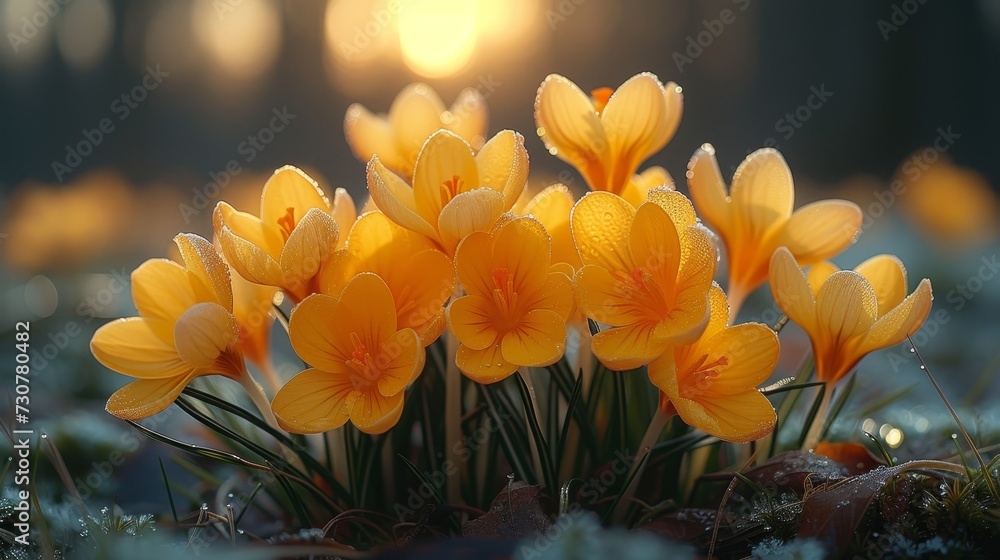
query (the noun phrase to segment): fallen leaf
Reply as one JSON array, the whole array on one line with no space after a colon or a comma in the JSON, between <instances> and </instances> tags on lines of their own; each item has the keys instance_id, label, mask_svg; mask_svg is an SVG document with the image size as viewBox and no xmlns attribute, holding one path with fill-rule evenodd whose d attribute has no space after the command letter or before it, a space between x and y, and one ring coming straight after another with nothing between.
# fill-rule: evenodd
<instances>
[{"instance_id":1,"label":"fallen leaf","mask_svg":"<svg viewBox=\"0 0 1000 560\"><path fill-rule=\"evenodd\" d=\"M510 540L533 536L548 529L552 524L551 518L545 513L541 492L538 486L527 485L521 481L511 484L494 499L488 511L479 517L465 523L462 528L463 536L505 540Z\"/></svg>"}]
</instances>

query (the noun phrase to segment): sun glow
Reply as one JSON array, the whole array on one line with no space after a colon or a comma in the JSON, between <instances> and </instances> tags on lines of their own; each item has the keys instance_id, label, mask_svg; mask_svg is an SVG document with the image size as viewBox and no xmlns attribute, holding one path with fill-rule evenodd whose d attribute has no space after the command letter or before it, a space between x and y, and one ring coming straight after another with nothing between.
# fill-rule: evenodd
<instances>
[{"instance_id":1,"label":"sun glow","mask_svg":"<svg viewBox=\"0 0 1000 560\"><path fill-rule=\"evenodd\" d=\"M406 0L400 4L399 21L400 44L404 62L415 72L424 76L434 78L449 76L463 69L472 57L477 39L476 0Z\"/></svg>"}]
</instances>

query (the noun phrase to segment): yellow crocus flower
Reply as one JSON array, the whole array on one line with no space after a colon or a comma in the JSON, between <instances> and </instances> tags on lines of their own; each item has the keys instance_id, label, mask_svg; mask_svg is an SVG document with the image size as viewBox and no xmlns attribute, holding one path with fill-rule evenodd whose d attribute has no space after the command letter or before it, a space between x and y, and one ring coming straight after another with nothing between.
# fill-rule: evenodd
<instances>
[{"instance_id":1,"label":"yellow crocus flower","mask_svg":"<svg viewBox=\"0 0 1000 560\"><path fill-rule=\"evenodd\" d=\"M226 202L219 202L213 215L216 234L227 261L241 276L251 282L280 288L296 303L318 290L315 278L321 267L338 246L339 230L348 231L356 217L355 205L346 190L337 188L333 206L316 183L298 168L286 166L277 170L264 186L261 197L261 208L259 217L236 210Z\"/></svg>"},{"instance_id":2,"label":"yellow crocus flower","mask_svg":"<svg viewBox=\"0 0 1000 560\"><path fill-rule=\"evenodd\" d=\"M869 353L901 342L918 330L929 314L933 297L930 280L924 278L908 297L905 268L897 258L890 255L880 255L867 260L852 271L840 271L830 263L817 264L807 278L788 249L782 246L774 254L770 264L771 290L777 304L788 317L806 331L812 342L818 380L835 383L845 376Z\"/></svg>"},{"instance_id":3,"label":"yellow crocus flower","mask_svg":"<svg viewBox=\"0 0 1000 560\"><path fill-rule=\"evenodd\" d=\"M524 216L531 216L540 221L551 238L552 246L551 262L556 263L567 263L574 271L582 265L570 231L570 215L575 202L572 192L564 184L554 184L542 190L526 202L520 209L518 213Z\"/></svg>"},{"instance_id":4,"label":"yellow crocus flower","mask_svg":"<svg viewBox=\"0 0 1000 560\"><path fill-rule=\"evenodd\" d=\"M519 366L543 367L556 362L565 350L566 322L572 308L573 292L572 283L567 275L550 267L551 242L542 224L531 217L518 217L508 214L490 233L476 232L468 236L459 245L454 260L459 279L467 294L453 301L448 308L448 319L451 330L460 343L456 358L457 365L466 376L480 383L497 382L513 374Z\"/></svg>"},{"instance_id":5,"label":"yellow crocus flower","mask_svg":"<svg viewBox=\"0 0 1000 560\"><path fill-rule=\"evenodd\" d=\"M299 373L285 384L272 400L272 409L281 428L294 433L320 433L342 426L349 420L365 433L373 434L384 433L397 423L402 413L405 388L421 373L425 360L425 351L414 329L398 328L392 295L385 283L374 273L361 273L348 282L339 297L322 294L310 295L294 308L290 319L289 334L293 349L311 368Z\"/></svg>"},{"instance_id":6,"label":"yellow crocus flower","mask_svg":"<svg viewBox=\"0 0 1000 560\"><path fill-rule=\"evenodd\" d=\"M466 139L446 130L440 130L427 139L417 158L411 187L405 180L385 167L377 154L369 162L367 170L369 193L379 209L397 224L434 240L447 254L452 255L460 240L474 231L488 231L503 212L511 209L523 190L528 174L528 157L521 134L508 130L502 131L489 140L476 155Z\"/></svg>"},{"instance_id":7,"label":"yellow crocus flower","mask_svg":"<svg viewBox=\"0 0 1000 560\"><path fill-rule=\"evenodd\" d=\"M584 266L576 272L574 279L578 306L587 317L612 326L593 336L592 347L595 356L611 370L625 370L637 368L660 356L668 346L693 342L702 334L709 317L709 291L716 268L717 251L707 230L697 225L695 213L690 201L680 193L662 188L650 191L649 200L637 209L619 196L605 192L593 192L584 196L574 208L571 220L572 232Z\"/></svg>"},{"instance_id":8,"label":"yellow crocus flower","mask_svg":"<svg viewBox=\"0 0 1000 560\"><path fill-rule=\"evenodd\" d=\"M356 102L347 109L344 125L347 141L356 157L363 162L368 162L375 154L385 166L408 180L412 177L418 154L427 138L440 129L446 129L461 137L477 151L481 148L486 138L488 122L488 109L484 98L476 88L466 88L460 92L451 107L447 108L434 90L426 84L414 83L403 89L394 100L387 115L376 115Z\"/></svg>"},{"instance_id":9,"label":"yellow crocus flower","mask_svg":"<svg viewBox=\"0 0 1000 560\"><path fill-rule=\"evenodd\" d=\"M756 387L773 373L779 357L779 345L776 333L765 325L754 322L727 327L729 312L727 298L719 286L714 283L709 293L711 314L708 324L700 338L692 344L677 347L667 351L648 366L648 374L652 383L660 389L660 405L667 414L678 414L685 423L723 440L741 443L759 439L772 431L776 423L775 410L768 400Z\"/></svg>"},{"instance_id":10,"label":"yellow crocus flower","mask_svg":"<svg viewBox=\"0 0 1000 560\"><path fill-rule=\"evenodd\" d=\"M223 375L245 383L250 382L239 343L239 330L233 312L233 295L227 266L210 242L194 234L180 234L173 239L183 260L183 265L168 259L149 259L132 273L132 298L140 316L116 320L97 329L91 341L91 350L96 359L111 370L139 379L117 390L107 402L107 411L124 420L138 420L159 413L171 405L191 379L204 375Z\"/></svg>"},{"instance_id":11,"label":"yellow crocus flower","mask_svg":"<svg viewBox=\"0 0 1000 560\"><path fill-rule=\"evenodd\" d=\"M711 144L704 144L694 155L689 163L687 176L691 197L699 213L721 238L726 248L729 273L728 294L732 317L736 316L746 297L767 279L770 259L777 247L786 246L802 266L806 266L834 256L849 246L860 232L862 213L856 204L842 200L823 200L806 205L793 213L794 190L791 172L780 153L770 148L758 150L747 157L736 170L728 193Z\"/></svg>"},{"instance_id":12,"label":"yellow crocus flower","mask_svg":"<svg viewBox=\"0 0 1000 560\"><path fill-rule=\"evenodd\" d=\"M607 88L594 89L593 97L588 96L574 83L559 74L548 75L539 88L535 99L535 118L537 131L550 153L573 165L583 176L592 191L607 191L634 199L626 190L640 190L629 185L642 162L663 148L673 136L680 122L683 106L682 88L671 82L664 85L652 73L641 73L629 79L614 92Z\"/></svg>"},{"instance_id":13,"label":"yellow crocus flower","mask_svg":"<svg viewBox=\"0 0 1000 560\"><path fill-rule=\"evenodd\" d=\"M445 328L444 304L453 293L455 282L455 269L449 257L439 250L433 242L421 235L398 226L384 214L373 212L359 217L346 237L346 247L335 252L321 271L319 284L322 293L338 296L351 278L361 272L376 273L387 285L394 298L399 328L412 328L417 332L425 347L438 338Z\"/></svg>"}]
</instances>

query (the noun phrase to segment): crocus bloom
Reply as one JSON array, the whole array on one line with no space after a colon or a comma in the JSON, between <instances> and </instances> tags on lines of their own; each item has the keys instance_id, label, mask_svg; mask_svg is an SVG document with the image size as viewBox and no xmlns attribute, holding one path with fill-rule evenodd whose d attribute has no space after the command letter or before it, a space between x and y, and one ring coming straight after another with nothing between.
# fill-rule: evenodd
<instances>
[{"instance_id":1,"label":"crocus bloom","mask_svg":"<svg viewBox=\"0 0 1000 560\"><path fill-rule=\"evenodd\" d=\"M461 242L455 255L455 265L459 279L467 294L449 304L448 313L450 329L461 343L456 356L457 367L467 376L480 383L491 383L502 380L515 372L519 366L544 366L552 364L561 357L565 348L566 324L573 302L572 283L567 275L550 269L550 239L543 226L535 219L508 215L489 233L476 231Z\"/></svg>"},{"instance_id":2,"label":"crocus bloom","mask_svg":"<svg viewBox=\"0 0 1000 560\"><path fill-rule=\"evenodd\" d=\"M486 138L488 119L488 109L484 98L475 87L461 90L450 109L446 107L438 95L427 84L415 83L406 87L396 96L387 115L374 115L361 104L353 104L347 110L344 125L347 140L356 157L365 163L376 155L385 166L408 180L412 177L417 156L427 138L440 129L446 129L460 136L476 150L481 148Z\"/></svg>"},{"instance_id":3,"label":"crocus bloom","mask_svg":"<svg viewBox=\"0 0 1000 560\"><path fill-rule=\"evenodd\" d=\"M894 256L880 255L869 259L852 271L840 271L828 264L819 265L808 281L788 248L781 247L775 253L770 264L771 288L775 301L785 314L809 334L814 352L818 379L833 384L848 374L868 353L897 344L916 332L929 314L933 297L930 281L923 279L914 292L908 296L906 274L902 263Z\"/></svg>"},{"instance_id":4,"label":"crocus bloom","mask_svg":"<svg viewBox=\"0 0 1000 560\"><path fill-rule=\"evenodd\" d=\"M286 383L272 400L272 409L281 427L294 433L316 433L328 431L341 426L349 420L365 433L373 434L384 433L398 422L402 412L405 387L419 375L425 362L425 351L414 329L398 328L392 295L385 283L374 273L362 273L350 280L339 297L322 294L312 294L293 309L288 332L294 350L311 368L300 373Z\"/></svg>"},{"instance_id":5,"label":"crocus bloom","mask_svg":"<svg viewBox=\"0 0 1000 560\"><path fill-rule=\"evenodd\" d=\"M693 206L682 194L662 188L650 191L649 200L637 209L620 197L606 192L593 192L586 195L576 204L571 219L571 228L584 266L576 272L574 281L578 306L586 316L612 326L594 335L592 346L595 356L611 370L633 369L646 364L662 354L667 347L692 342L701 335L709 316L709 290L715 270L717 253L708 231L697 225Z\"/></svg>"},{"instance_id":6,"label":"crocus bloom","mask_svg":"<svg viewBox=\"0 0 1000 560\"><path fill-rule=\"evenodd\" d=\"M338 295L350 279L360 272L373 272L383 279L393 295L399 328L412 328L417 332L425 347L438 338L445 328L444 304L454 292L455 270L449 257L436 248L435 244L424 236L398 226L382 213L363 214L349 231L345 248L337 251L327 262L320 274L320 287L323 294Z\"/></svg>"},{"instance_id":7,"label":"crocus bloom","mask_svg":"<svg viewBox=\"0 0 1000 560\"><path fill-rule=\"evenodd\" d=\"M274 317L271 313L272 303L277 290L273 287L253 283L246 280L237 273L231 271L233 298L233 313L239 329L239 342L245 358L266 372L271 370L270 351L270 338Z\"/></svg>"},{"instance_id":8,"label":"crocus bloom","mask_svg":"<svg viewBox=\"0 0 1000 560\"><path fill-rule=\"evenodd\" d=\"M524 204L518 211L520 215L533 217L542 223L546 231L550 236L552 244L552 252L551 259L553 263L567 263L574 271L582 265L570 231L570 215L575 202L574 196L566 186L561 184L554 184L542 190Z\"/></svg>"},{"instance_id":9,"label":"crocus bloom","mask_svg":"<svg viewBox=\"0 0 1000 560\"><path fill-rule=\"evenodd\" d=\"M508 130L497 133L475 156L470 145L459 136L446 130L440 130L429 138L418 155L411 188L406 181L387 169L375 155L369 163L367 170L369 191L378 208L399 225L433 239L447 254L452 255L459 241L474 231L488 231L502 213L511 209L523 190L528 174L528 157L521 134Z\"/></svg>"},{"instance_id":10,"label":"crocus bloom","mask_svg":"<svg viewBox=\"0 0 1000 560\"><path fill-rule=\"evenodd\" d=\"M773 149L761 149L749 155L736 170L728 193L711 145L705 144L695 153L688 166L687 178L692 199L699 213L719 235L726 247L729 275L727 290L733 318L747 296L767 279L770 259L777 247L786 246L802 266L806 266L834 256L848 247L860 232L862 213L856 204L841 200L827 200L811 203L793 213L794 191L791 173L781 154Z\"/></svg>"},{"instance_id":11,"label":"crocus bloom","mask_svg":"<svg viewBox=\"0 0 1000 560\"><path fill-rule=\"evenodd\" d=\"M265 184L261 197L260 217L236 210L225 202L219 202L214 213L215 230L226 259L239 274L250 282L281 288L296 302L317 291L315 276L338 245L340 229L348 230L356 217L355 205L345 189L337 189L333 206L316 183L298 168L286 166L277 170Z\"/></svg>"},{"instance_id":12,"label":"crocus bloom","mask_svg":"<svg viewBox=\"0 0 1000 560\"><path fill-rule=\"evenodd\" d=\"M246 375L243 355L238 344L239 332L233 312L233 299L228 268L211 243L194 234L180 234L174 238L183 260L183 265L167 259L149 259L132 273L132 297L140 316L116 320L99 328L91 340L91 351L98 361L110 369L138 379L117 390L107 402L107 411L121 419L136 420L157 414L171 405L187 384L198 376L216 374L243 381Z\"/></svg>"},{"instance_id":13,"label":"crocus bloom","mask_svg":"<svg viewBox=\"0 0 1000 560\"><path fill-rule=\"evenodd\" d=\"M661 390L660 406L668 413L677 413L685 423L723 440L733 442L746 442L764 437L774 428L776 421L775 409L757 387L771 375L779 357L779 345L776 333L765 325L754 322L727 327L729 312L726 296L718 285L713 285L710 291L711 318L701 337L693 343L668 350L649 365L648 374L652 383Z\"/></svg>"},{"instance_id":14,"label":"crocus bloom","mask_svg":"<svg viewBox=\"0 0 1000 560\"><path fill-rule=\"evenodd\" d=\"M562 76L554 74L547 76L538 90L535 102L535 116L537 131L550 153L573 165L583 176L591 190L612 192L623 196L641 163L664 147L674 134L681 119L683 100L681 88L672 82L664 86L653 73L641 73L629 79L614 92L607 88L594 89L593 97L588 96L573 82Z\"/></svg>"}]
</instances>

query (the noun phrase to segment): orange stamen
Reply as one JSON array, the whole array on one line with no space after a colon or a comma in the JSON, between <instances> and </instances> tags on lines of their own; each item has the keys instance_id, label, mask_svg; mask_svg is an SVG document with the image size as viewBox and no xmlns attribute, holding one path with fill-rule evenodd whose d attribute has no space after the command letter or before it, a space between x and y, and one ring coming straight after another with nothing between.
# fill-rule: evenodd
<instances>
[{"instance_id":1,"label":"orange stamen","mask_svg":"<svg viewBox=\"0 0 1000 560\"><path fill-rule=\"evenodd\" d=\"M599 115L601 114L615 91L608 87L602 87L592 90L591 92L595 109Z\"/></svg>"},{"instance_id":2,"label":"orange stamen","mask_svg":"<svg viewBox=\"0 0 1000 560\"><path fill-rule=\"evenodd\" d=\"M463 182L459 175L454 175L452 179L444 181L441 187L441 198L443 206L449 202L460 193L463 185Z\"/></svg>"},{"instance_id":3,"label":"orange stamen","mask_svg":"<svg viewBox=\"0 0 1000 560\"><path fill-rule=\"evenodd\" d=\"M514 290L513 281L513 277L507 268L494 268L491 273L494 283L494 288L493 292L495 304L505 315L510 316L513 312L516 305L517 298L517 294Z\"/></svg>"},{"instance_id":4,"label":"orange stamen","mask_svg":"<svg viewBox=\"0 0 1000 560\"><path fill-rule=\"evenodd\" d=\"M287 241L293 230L296 224L294 213L294 207L288 207L285 214L278 219L277 222L281 231L284 240Z\"/></svg>"}]
</instances>

